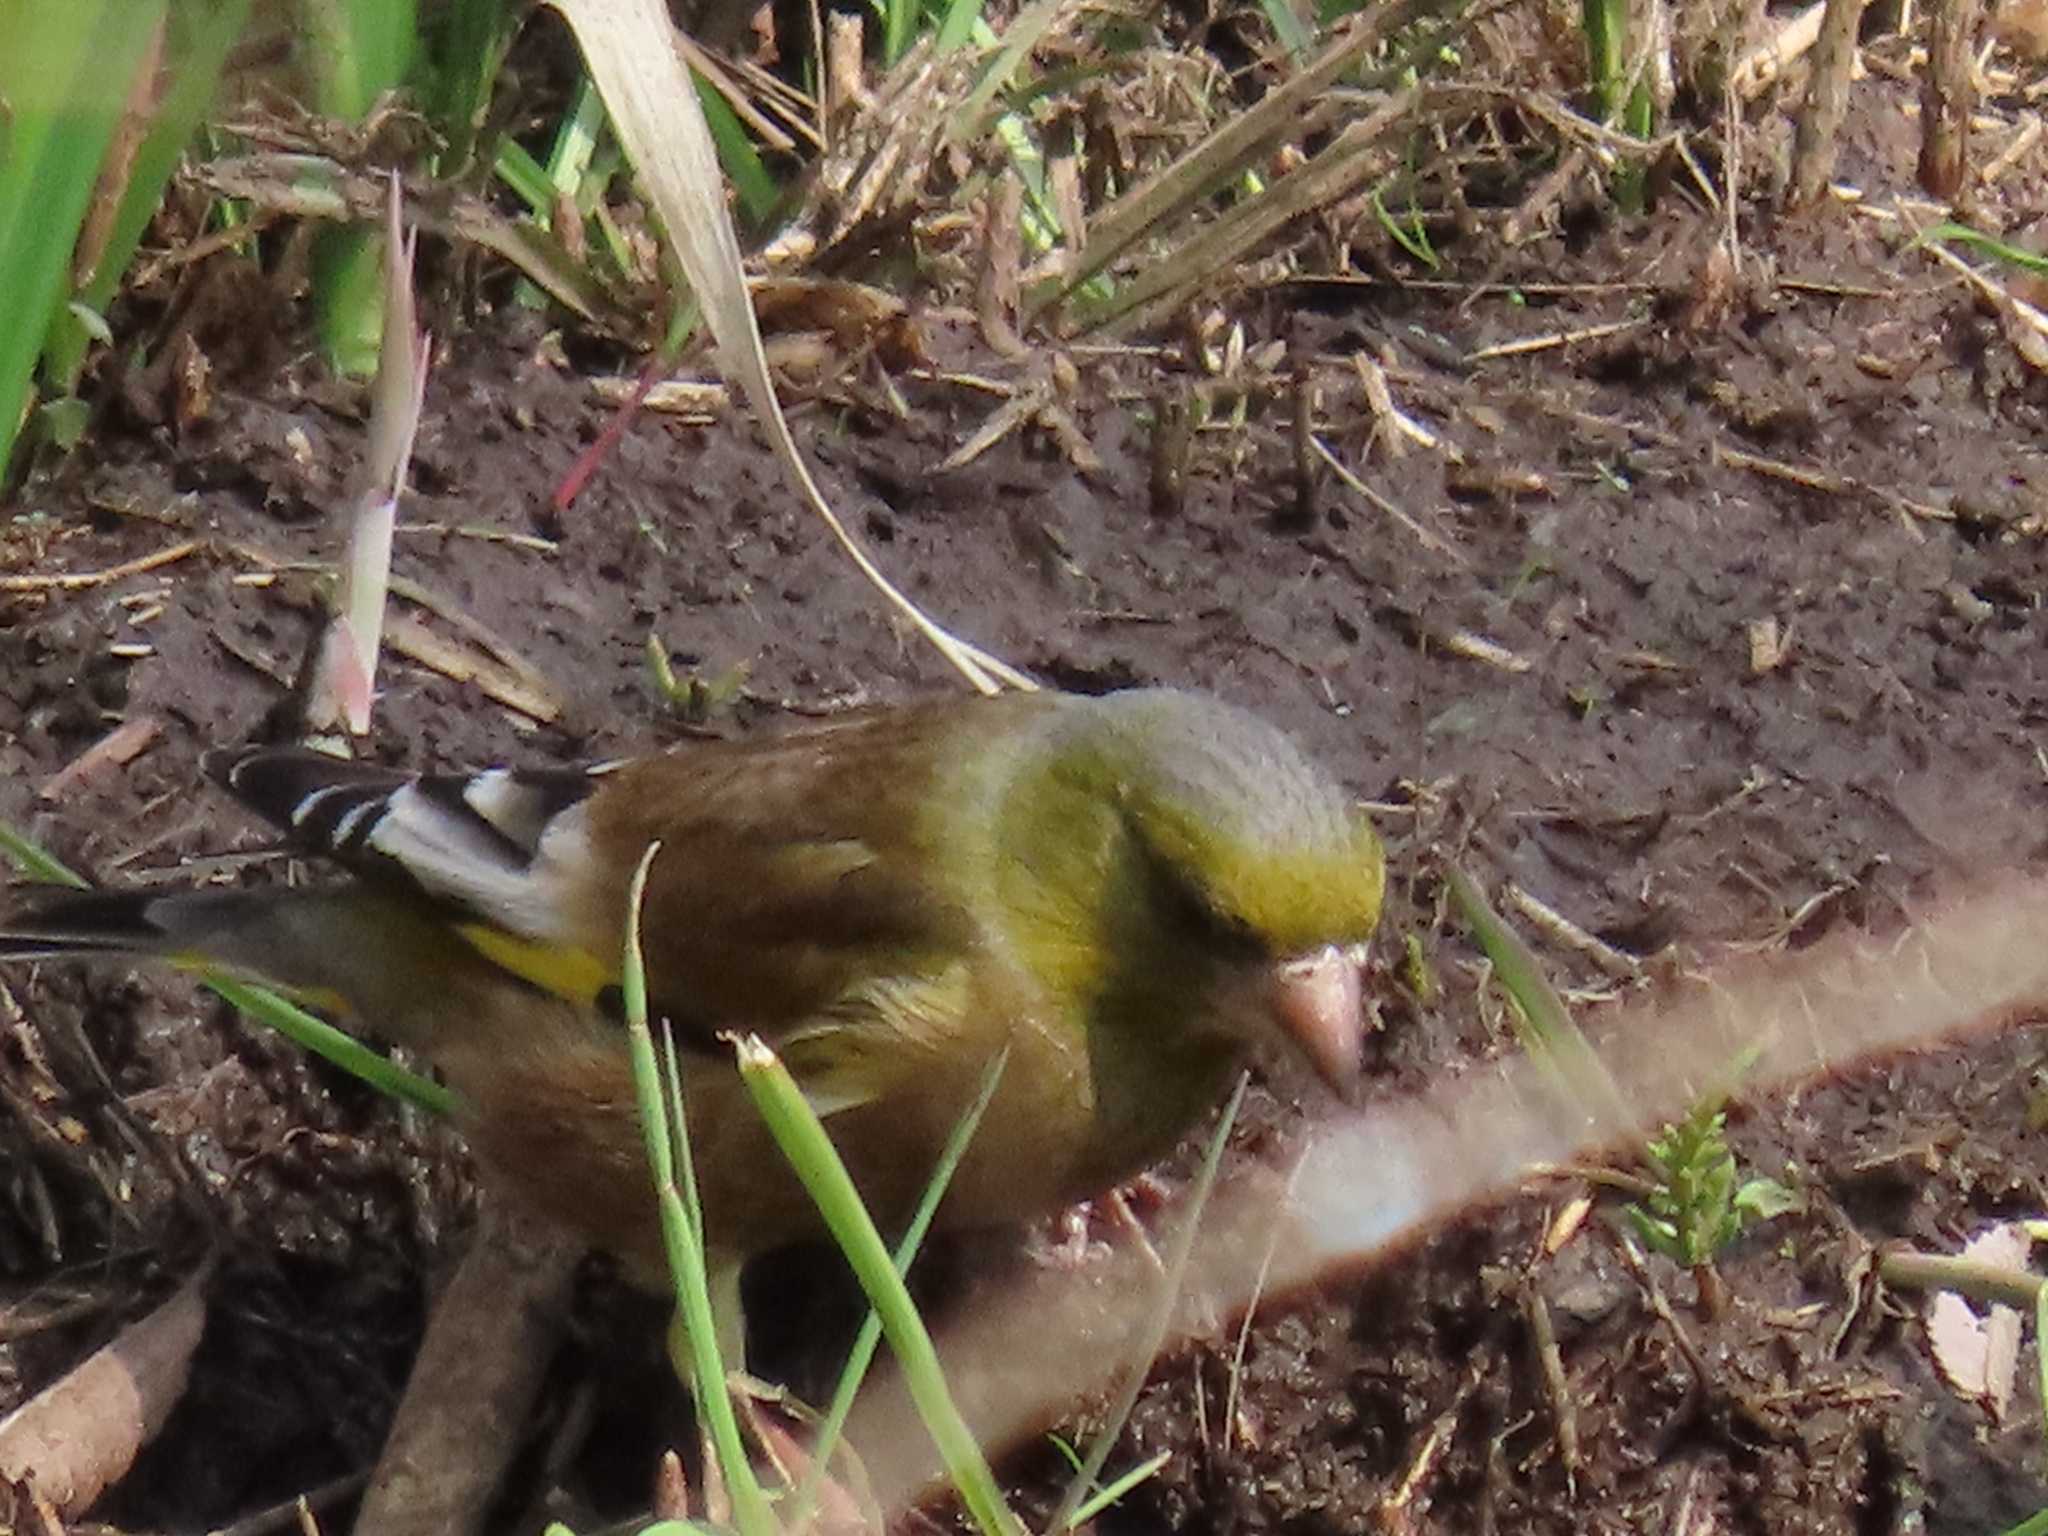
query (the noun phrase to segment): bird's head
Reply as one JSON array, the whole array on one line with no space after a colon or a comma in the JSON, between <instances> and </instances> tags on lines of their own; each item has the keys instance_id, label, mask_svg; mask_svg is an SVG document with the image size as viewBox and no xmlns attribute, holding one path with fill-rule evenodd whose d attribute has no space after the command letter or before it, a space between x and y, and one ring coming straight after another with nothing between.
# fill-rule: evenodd
<instances>
[{"instance_id":1,"label":"bird's head","mask_svg":"<svg viewBox=\"0 0 2048 1536\"><path fill-rule=\"evenodd\" d=\"M1363 1031L1361 987L1365 948L1379 918L1385 877L1381 844L1347 795L1286 736L1259 718L1205 696L1144 689L1092 700L1086 743L1065 754L1068 778L1095 796L1111 832L1099 846L1100 861L1117 870L1102 886L1099 919L1118 958L1109 987L1136 1003L1154 1028L1194 1028L1253 1047L1277 1040L1293 1047L1332 1085L1343 1087L1357 1071Z\"/></svg>"}]
</instances>

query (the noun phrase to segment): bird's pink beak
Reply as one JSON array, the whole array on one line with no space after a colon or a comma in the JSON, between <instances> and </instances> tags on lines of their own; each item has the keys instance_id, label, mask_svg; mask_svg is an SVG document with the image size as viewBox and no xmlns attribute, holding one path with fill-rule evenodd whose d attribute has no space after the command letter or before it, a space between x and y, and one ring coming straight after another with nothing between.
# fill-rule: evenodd
<instances>
[{"instance_id":1,"label":"bird's pink beak","mask_svg":"<svg viewBox=\"0 0 2048 1536\"><path fill-rule=\"evenodd\" d=\"M1282 962L1272 973L1271 1008L1282 1030L1303 1051L1324 1081L1340 1094L1358 1077L1363 1036L1362 973L1366 957L1364 945L1345 947L1330 945L1316 952Z\"/></svg>"}]
</instances>

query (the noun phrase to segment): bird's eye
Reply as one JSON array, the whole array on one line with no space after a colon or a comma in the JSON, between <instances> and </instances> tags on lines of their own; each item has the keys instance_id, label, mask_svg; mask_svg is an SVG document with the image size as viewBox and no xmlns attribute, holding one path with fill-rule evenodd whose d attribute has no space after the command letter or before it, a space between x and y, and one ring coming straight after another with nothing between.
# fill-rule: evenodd
<instances>
[{"instance_id":1,"label":"bird's eye","mask_svg":"<svg viewBox=\"0 0 2048 1536\"><path fill-rule=\"evenodd\" d=\"M1270 947L1264 938L1243 920L1205 905L1203 930L1206 940L1215 951L1230 958L1251 962L1263 961L1270 958Z\"/></svg>"},{"instance_id":2,"label":"bird's eye","mask_svg":"<svg viewBox=\"0 0 2048 1536\"><path fill-rule=\"evenodd\" d=\"M1155 870L1162 899L1173 923L1193 944L1219 959L1255 961L1269 957L1268 945L1246 921L1217 906L1210 896L1180 875L1155 863Z\"/></svg>"}]
</instances>

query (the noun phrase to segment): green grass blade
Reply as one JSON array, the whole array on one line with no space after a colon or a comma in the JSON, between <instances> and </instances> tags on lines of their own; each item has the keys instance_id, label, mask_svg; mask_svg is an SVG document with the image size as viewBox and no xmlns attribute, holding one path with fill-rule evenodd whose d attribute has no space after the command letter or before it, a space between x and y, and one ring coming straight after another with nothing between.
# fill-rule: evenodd
<instances>
[{"instance_id":1,"label":"green grass blade","mask_svg":"<svg viewBox=\"0 0 2048 1536\"><path fill-rule=\"evenodd\" d=\"M1581 0L1581 31L1586 45L1589 80L1592 84L1597 120L1611 125L1617 119L1624 66L1623 56L1627 21L1626 0Z\"/></svg>"},{"instance_id":2,"label":"green grass blade","mask_svg":"<svg viewBox=\"0 0 2048 1536\"><path fill-rule=\"evenodd\" d=\"M688 1135L681 1093L670 1103L649 1025L640 917L647 872L661 845L654 843L645 852L631 882L621 980L627 1034L645 1147L656 1184L664 1241L675 1281L695 1399L726 1482L741 1536L774 1536L776 1522L749 1462L726 1384L725 1369L719 1353L701 1231L701 1213L693 1213L677 1178L676 1148Z\"/></svg>"},{"instance_id":3,"label":"green grass blade","mask_svg":"<svg viewBox=\"0 0 2048 1536\"><path fill-rule=\"evenodd\" d=\"M124 3L120 0L0 0L0 102L5 108L5 155L0 157L0 294L4 294L8 320L0 326L0 479L4 477L31 393L37 359L69 296L71 257L130 85L161 14L161 3Z\"/></svg>"},{"instance_id":4,"label":"green grass blade","mask_svg":"<svg viewBox=\"0 0 2048 1536\"><path fill-rule=\"evenodd\" d=\"M413 66L417 40L416 0L302 0L308 50L307 66L315 87L316 105L323 114L353 121L363 118L384 93L404 81Z\"/></svg>"},{"instance_id":5,"label":"green grass blade","mask_svg":"<svg viewBox=\"0 0 2048 1536\"><path fill-rule=\"evenodd\" d=\"M574 199L579 192L605 124L603 101L586 70L581 74L569 112L558 124L546 164L547 181L556 197Z\"/></svg>"},{"instance_id":6,"label":"green grass blade","mask_svg":"<svg viewBox=\"0 0 2048 1536\"><path fill-rule=\"evenodd\" d=\"M445 1117L458 1113L462 1102L459 1096L445 1086L411 1072L344 1031L320 1019L270 989L208 969L198 973L201 982L246 1015L282 1033L303 1048L331 1062L389 1096Z\"/></svg>"},{"instance_id":7,"label":"green grass blade","mask_svg":"<svg viewBox=\"0 0 2048 1536\"><path fill-rule=\"evenodd\" d=\"M968 42L984 16L982 0L948 0L934 38L934 52L943 55L956 50Z\"/></svg>"},{"instance_id":8,"label":"green grass blade","mask_svg":"<svg viewBox=\"0 0 2048 1536\"><path fill-rule=\"evenodd\" d=\"M790 1527L801 1531L810 1520L827 1468L883 1331L879 1311L871 1307L855 1341L812 1450L812 1463L800 1487ZM906 1275L919 1250L953 1174L979 1126L1005 1068L1009 1055L1007 1047L989 1064L976 1098L955 1126L892 1260L898 1277Z\"/></svg>"},{"instance_id":9,"label":"green grass blade","mask_svg":"<svg viewBox=\"0 0 2048 1536\"><path fill-rule=\"evenodd\" d=\"M412 69L416 46L417 19L414 0L304 0L308 29L309 61L317 105L324 114L351 122L361 121L385 94L403 84ZM323 231L316 244L314 264L314 310L323 350L339 372L366 377L376 370L382 331L384 268L378 241L367 230L346 228Z\"/></svg>"},{"instance_id":10,"label":"green grass blade","mask_svg":"<svg viewBox=\"0 0 2048 1536\"><path fill-rule=\"evenodd\" d=\"M954 113L946 134L950 142L963 142L977 135L992 97L1007 87L1012 76L1058 17L1063 0L1029 0L1012 18L990 60L984 65L981 75Z\"/></svg>"},{"instance_id":11,"label":"green grass blade","mask_svg":"<svg viewBox=\"0 0 2048 1536\"><path fill-rule=\"evenodd\" d=\"M156 213L181 158L199 130L215 98L228 52L245 27L251 0L186 0L170 12L166 54L167 90L130 165L125 188L103 245L75 297L94 311L104 312L115 296L141 236ZM60 319L52 330L44 357L45 375L57 393L74 391L88 347L88 331L74 320Z\"/></svg>"},{"instance_id":12,"label":"green grass blade","mask_svg":"<svg viewBox=\"0 0 2048 1536\"><path fill-rule=\"evenodd\" d=\"M424 95L428 112L447 142L436 168L442 176L458 175L467 168L476 151L477 135L485 120L491 95L520 18L520 9L501 0L450 0L429 12L427 50L433 65Z\"/></svg>"},{"instance_id":13,"label":"green grass blade","mask_svg":"<svg viewBox=\"0 0 2048 1536\"><path fill-rule=\"evenodd\" d=\"M0 857L6 857L27 880L37 883L66 886L78 890L90 890L91 883L74 872L9 823L0 820Z\"/></svg>"},{"instance_id":14,"label":"green grass blade","mask_svg":"<svg viewBox=\"0 0 2048 1536\"><path fill-rule=\"evenodd\" d=\"M1070 1530L1085 1526L1099 1514L1120 1500L1133 1489L1154 1475L1172 1459L1172 1451L1161 1451L1103 1487L1080 1504L1060 1529Z\"/></svg>"},{"instance_id":15,"label":"green grass blade","mask_svg":"<svg viewBox=\"0 0 2048 1536\"><path fill-rule=\"evenodd\" d=\"M748 219L758 224L772 216L781 201L781 190L732 107L711 83L693 71L692 76L719 161L736 190Z\"/></svg>"},{"instance_id":16,"label":"green grass blade","mask_svg":"<svg viewBox=\"0 0 2048 1536\"><path fill-rule=\"evenodd\" d=\"M1533 1052L1552 1053L1564 1049L1578 1030L1544 975L1539 960L1492 908L1474 881L1461 869L1453 867L1447 872L1451 895L1511 997L1517 1002L1525 1033L1523 1046Z\"/></svg>"},{"instance_id":17,"label":"green grass blade","mask_svg":"<svg viewBox=\"0 0 2048 1536\"><path fill-rule=\"evenodd\" d=\"M2035 1306L2036 1339L2038 1387L2042 1408L2042 1424L2044 1433L2048 1433L2048 1286L2043 1286L2037 1292Z\"/></svg>"},{"instance_id":18,"label":"green grass blade","mask_svg":"<svg viewBox=\"0 0 2048 1536\"><path fill-rule=\"evenodd\" d=\"M1289 0L1259 0L1258 9L1266 18L1276 37L1288 54L1296 59L1305 58L1315 44L1315 35L1296 13Z\"/></svg>"},{"instance_id":19,"label":"green grass blade","mask_svg":"<svg viewBox=\"0 0 2048 1536\"><path fill-rule=\"evenodd\" d=\"M929 1335L870 1217L824 1128L784 1065L758 1037L750 1036L739 1043L739 1063L743 1079L769 1129L806 1188L881 1319L883 1329L903 1369L906 1385L969 1513L986 1536L1025 1536L1022 1524L1004 1501L984 1454L951 1398Z\"/></svg>"},{"instance_id":20,"label":"green grass blade","mask_svg":"<svg viewBox=\"0 0 2048 1536\"><path fill-rule=\"evenodd\" d=\"M1494 913L1480 889L1464 871L1453 866L1448 873L1450 893L1515 1006L1523 1048L1550 1068L1560 1086L1569 1094L1601 1097L1605 1108L1615 1093L1610 1077L1545 975L1540 960L1513 929ZM1627 1124L1629 1118L1624 1111L1618 1123Z\"/></svg>"},{"instance_id":21,"label":"green grass blade","mask_svg":"<svg viewBox=\"0 0 2048 1536\"><path fill-rule=\"evenodd\" d=\"M1923 230L1904 248L1909 251L1923 244L1959 244L1989 255L2004 263L2036 275L2048 275L2048 257L1954 221L1943 221Z\"/></svg>"},{"instance_id":22,"label":"green grass blade","mask_svg":"<svg viewBox=\"0 0 2048 1536\"><path fill-rule=\"evenodd\" d=\"M497 146L493 163L495 175L522 200L536 218L544 222L552 217L553 188L546 169L524 146L508 138Z\"/></svg>"},{"instance_id":23,"label":"green grass blade","mask_svg":"<svg viewBox=\"0 0 2048 1536\"><path fill-rule=\"evenodd\" d=\"M903 58L915 40L919 23L922 18L922 0L881 0L883 27L883 65L885 69L891 68Z\"/></svg>"}]
</instances>

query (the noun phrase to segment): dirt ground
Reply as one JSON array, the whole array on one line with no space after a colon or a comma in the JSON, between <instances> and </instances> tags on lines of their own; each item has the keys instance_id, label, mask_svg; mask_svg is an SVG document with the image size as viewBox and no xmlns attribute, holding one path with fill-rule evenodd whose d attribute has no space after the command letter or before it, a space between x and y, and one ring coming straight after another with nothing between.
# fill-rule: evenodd
<instances>
[{"instance_id":1,"label":"dirt ground","mask_svg":"<svg viewBox=\"0 0 2048 1536\"><path fill-rule=\"evenodd\" d=\"M1279 370L1201 381L1247 418L1199 435L1180 510L1153 505L1151 419L1198 375L1184 346L1075 349L1071 413L1102 463L1087 474L1035 428L952 473L936 467L1000 402L945 370L1024 386L1032 368L989 352L965 313L918 314L935 371L895 378L910 414L894 416L868 365L794 393L797 434L833 499L910 593L968 636L1049 683L1088 690L1152 681L1214 689L1287 727L1381 813L1393 872L1392 933L1417 939L1444 992L1425 1006L1386 975L1372 1091L1395 1094L1508 1049L1476 1002L1472 943L1444 913L1443 861L1518 884L1629 955L1804 943L1838 924L1890 922L1933 885L2041 855L2047 731L2048 391L1965 288L1869 212L1835 202L1798 223L1747 211L1744 276L1720 289L1707 262L1721 219L1675 184L1645 217L1582 220L1515 251L1447 244L1442 272L1254 289L1231 302L1251 355L1283 341ZM1721 1266L1732 1304L1712 1323L1691 1311L1692 1278L1652 1260L1710 1377L1705 1385L1598 1224L1537 1269L1578 1416L1570 1470L1514 1287L1569 1186L1544 1185L1259 1326L1225 1426L1229 1349L1198 1347L1161 1363L1127 1434L1132 1457L1170 1450L1167 1467L1102 1524L1105 1531L1994 1531L2048 1504L2030 1347L2004 1424L1937 1380L1911 1297L1860 1304L1850 1272L1863 1246L1899 1237L1946 1252L1987 1221L2048 1209L2032 1102L2045 1036L2028 1024L1982 1046L1874 1066L1788 1099L1737 1106L1733 1138L1745 1168L1798 1182L1807 1208L1752 1231ZM365 1468L383 1436L436 1278L471 1216L474 1188L455 1136L296 1054L181 983L48 965L0 977L0 1407L29 1395L217 1250L202 1357L166 1429L101 1515L129 1530L211 1527ZM705 425L639 415L571 510L549 498L612 414L586 381L621 359L557 344L513 305L442 327L396 569L433 595L437 633L480 621L555 689L561 718L544 725L439 672L399 659L384 678L374 753L411 764L571 761L678 739L689 729L650 689L644 648L658 634L681 673L746 679L718 729L959 686L795 504L756 431L732 414ZM78 588L0 592L0 814L97 879L134 884L270 858L261 835L195 779L201 749L257 732L299 664L320 608L306 562L333 557L342 489L364 446L360 399L298 356L259 349L221 375L205 418L175 431L110 403L82 454L35 477L0 521L0 576L95 572L182 548L167 564ZM1860 93L1838 175L1872 194L1909 188L1916 142L1897 86ZM558 1365L534 1446L554 1444L574 1401L608 1397L633 1351L605 1336L616 1293L593 1281L588 1326ZM621 1513L645 1495L644 1423L550 1468L593 1509ZM1324 476L1299 505L1289 404L1300 373L1319 390L1318 431L1408 523ZM1397 404L1458 449L1385 451L1350 359L1382 360ZM45 785L120 721L156 726L139 757ZM2048 171L2038 150L2005 172L2004 205L2040 209ZM1560 985L1607 988L1582 954L1544 950ZM1585 331L1548 349L1453 365L1483 347ZM1021 1447L1013 1476L1058 1481L1056 1457ZM345 1525L346 1488L320 1514Z\"/></svg>"}]
</instances>

